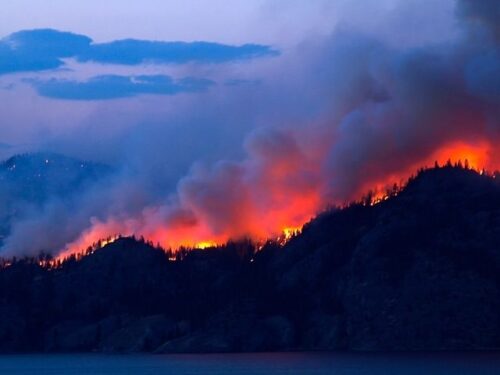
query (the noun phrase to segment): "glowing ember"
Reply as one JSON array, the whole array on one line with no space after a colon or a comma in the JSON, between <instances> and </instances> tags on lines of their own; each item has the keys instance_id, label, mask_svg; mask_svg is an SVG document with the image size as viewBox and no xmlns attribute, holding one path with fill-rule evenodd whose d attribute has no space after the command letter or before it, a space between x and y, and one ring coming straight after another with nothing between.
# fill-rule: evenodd
<instances>
[{"instance_id":1,"label":"glowing ember","mask_svg":"<svg viewBox=\"0 0 500 375\"><path fill-rule=\"evenodd\" d=\"M194 248L199 249L205 249L215 247L217 247L217 243L208 241L206 242L200 242L195 245Z\"/></svg>"},{"instance_id":2,"label":"glowing ember","mask_svg":"<svg viewBox=\"0 0 500 375\"><path fill-rule=\"evenodd\" d=\"M390 197L390 195L382 193L377 193L372 199L370 203L368 203L372 206L376 205L380 203L389 199Z\"/></svg>"},{"instance_id":3,"label":"glowing ember","mask_svg":"<svg viewBox=\"0 0 500 375\"><path fill-rule=\"evenodd\" d=\"M302 229L302 227L290 227L288 228L284 228L283 231L283 236L286 242L288 241L295 236L296 236L301 233Z\"/></svg>"},{"instance_id":4,"label":"glowing ember","mask_svg":"<svg viewBox=\"0 0 500 375\"><path fill-rule=\"evenodd\" d=\"M302 227L287 227L289 228L284 228L281 235L276 239L278 243L282 246L283 246L294 237L301 233L302 229Z\"/></svg>"},{"instance_id":5,"label":"glowing ember","mask_svg":"<svg viewBox=\"0 0 500 375\"><path fill-rule=\"evenodd\" d=\"M101 239L99 248L105 247L106 246L110 244L115 242L119 237L120 236L114 236L107 239L102 240Z\"/></svg>"}]
</instances>

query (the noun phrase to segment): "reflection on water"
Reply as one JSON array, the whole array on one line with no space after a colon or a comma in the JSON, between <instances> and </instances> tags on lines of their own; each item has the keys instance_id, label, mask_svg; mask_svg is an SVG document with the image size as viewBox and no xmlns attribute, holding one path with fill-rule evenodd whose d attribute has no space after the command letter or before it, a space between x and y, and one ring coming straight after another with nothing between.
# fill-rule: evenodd
<instances>
[{"instance_id":1,"label":"reflection on water","mask_svg":"<svg viewBox=\"0 0 500 375\"><path fill-rule=\"evenodd\" d=\"M0 356L0 374L19 375L33 374L42 375L79 375L83 374L104 375L155 375L159 374L186 375L204 374L209 375L265 375L269 374L342 375L383 375L399 374L410 375L433 374L460 375L500 375L500 353L487 352L485 353L424 353L402 354L360 353L299 353L253 354L189 355L169 355L163 356L141 355L37 355L24 355Z\"/></svg>"}]
</instances>

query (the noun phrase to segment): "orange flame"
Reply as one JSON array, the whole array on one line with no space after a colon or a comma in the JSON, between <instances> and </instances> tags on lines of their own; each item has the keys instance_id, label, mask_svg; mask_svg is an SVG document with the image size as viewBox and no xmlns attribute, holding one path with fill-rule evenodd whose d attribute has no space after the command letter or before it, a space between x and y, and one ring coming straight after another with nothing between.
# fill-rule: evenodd
<instances>
[{"instance_id":1,"label":"orange flame","mask_svg":"<svg viewBox=\"0 0 500 375\"><path fill-rule=\"evenodd\" d=\"M302 229L302 227L287 227L282 230L282 235L277 238L277 242L282 246L283 246L287 243L294 237L301 233Z\"/></svg>"},{"instance_id":2,"label":"orange flame","mask_svg":"<svg viewBox=\"0 0 500 375\"><path fill-rule=\"evenodd\" d=\"M411 165L400 171L394 173L390 173L375 181L369 181L362 185L353 198L354 200L358 199L369 191L372 191L372 199L370 204L374 205L386 200L392 195L397 195L399 189L403 187L410 176L418 170L422 168L429 168L435 165L444 166L449 163L453 165L459 163L463 166L481 173L484 169L493 171L499 168L500 164L495 158L491 145L487 142L467 143L460 141L446 145L419 162ZM397 186L397 190L391 192L394 188L395 183Z\"/></svg>"},{"instance_id":3,"label":"orange flame","mask_svg":"<svg viewBox=\"0 0 500 375\"><path fill-rule=\"evenodd\" d=\"M217 247L218 246L217 243L210 241L203 241L205 242L200 242L195 245L194 247L197 249L201 249L201 250L209 248Z\"/></svg>"},{"instance_id":4,"label":"orange flame","mask_svg":"<svg viewBox=\"0 0 500 375\"><path fill-rule=\"evenodd\" d=\"M143 224L150 216L154 216L159 208L144 209L143 218L130 220L110 219L104 222L93 219L90 228L82 233L78 239L67 245L60 255L62 257L77 253L103 238L117 239L109 234L120 233L125 236L134 235L143 236L147 239L166 248L175 250L181 247L204 249L216 246L232 239L233 233L223 230L215 233L207 219L202 216L196 220L181 215L167 224L150 227ZM277 238L277 242L283 245L301 231L302 226L328 204L342 204L346 202L326 202L322 200L319 187L307 186L299 191L290 189L286 183L287 169L294 167L289 165L278 165L276 169L271 169L266 178L277 179L278 183L271 184L273 191L268 195L276 201L268 202L269 208L263 207L256 211L246 202L242 202L241 212L249 211L265 214L245 217L245 233L257 242L262 242L269 238ZM465 164L470 168L480 172L484 168L494 171L500 165L494 154L494 150L488 142L467 143L463 142L453 142L439 149L428 157L401 170L390 172L376 180L366 181L353 195L353 200L358 199L368 191L373 191L371 203L373 205L388 199L390 195L397 195L398 191L391 186L396 182L400 188L418 168L432 167L436 161L441 167L448 162Z\"/></svg>"}]
</instances>

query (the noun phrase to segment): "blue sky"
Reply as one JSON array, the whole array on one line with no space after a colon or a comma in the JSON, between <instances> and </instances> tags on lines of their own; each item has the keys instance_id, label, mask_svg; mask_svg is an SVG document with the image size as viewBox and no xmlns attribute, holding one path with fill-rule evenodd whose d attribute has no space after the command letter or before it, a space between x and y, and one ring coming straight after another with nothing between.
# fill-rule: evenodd
<instances>
[{"instance_id":1,"label":"blue sky","mask_svg":"<svg viewBox=\"0 0 500 375\"><path fill-rule=\"evenodd\" d=\"M274 44L289 40L294 42L307 33L329 33L332 29L336 14L333 8L342 7L342 1L316 0L309 1L295 0L210 0L152 0L134 1L112 0L103 1L95 0L80 1L50 0L17 0L4 2L0 16L0 35L7 35L17 30L49 27L89 35L98 42L106 42L119 39L130 38L149 40L216 41L229 44L243 44L249 41L262 44Z\"/></svg>"}]
</instances>

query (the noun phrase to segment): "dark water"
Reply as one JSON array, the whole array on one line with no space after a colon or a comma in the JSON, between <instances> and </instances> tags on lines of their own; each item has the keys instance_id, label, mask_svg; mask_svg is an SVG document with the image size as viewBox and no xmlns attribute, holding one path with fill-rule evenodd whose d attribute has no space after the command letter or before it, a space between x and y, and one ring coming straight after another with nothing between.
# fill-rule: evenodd
<instances>
[{"instance_id":1,"label":"dark water","mask_svg":"<svg viewBox=\"0 0 500 375\"><path fill-rule=\"evenodd\" d=\"M0 374L17 375L33 374L44 375L76 374L109 375L155 375L159 374L186 375L190 374L225 375L262 375L273 374L330 375L365 374L388 375L395 374L414 375L433 375L438 374L455 375L476 374L500 375L500 353L486 353L372 354L352 354L340 353L318 354L301 353L271 354L202 355L130 356L84 355L36 355L0 356Z\"/></svg>"}]
</instances>

